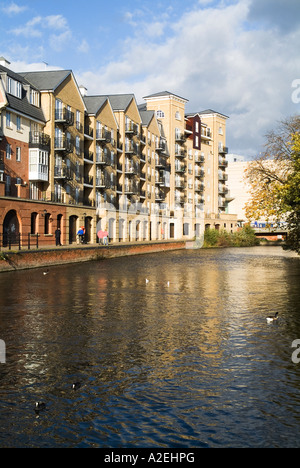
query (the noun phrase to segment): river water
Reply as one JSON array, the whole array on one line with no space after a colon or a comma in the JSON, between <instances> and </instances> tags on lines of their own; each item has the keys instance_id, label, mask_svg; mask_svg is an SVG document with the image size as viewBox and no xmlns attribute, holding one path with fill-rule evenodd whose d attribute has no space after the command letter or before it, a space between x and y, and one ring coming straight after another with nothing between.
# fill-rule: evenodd
<instances>
[{"instance_id":1,"label":"river water","mask_svg":"<svg viewBox=\"0 0 300 468\"><path fill-rule=\"evenodd\" d=\"M52 267L46 276L41 269L0 274L0 338L6 344L6 362L0 364L0 447L87 447L123 448L274 447L300 447L300 365L292 357L294 340L300 339L300 259L275 247L257 247L245 249L188 250L113 259L76 265ZM265 316L279 312L279 321L268 325ZM47 407L38 414L33 410L36 401L44 401ZM78 381L81 385L77 390L72 389L72 383Z\"/></svg>"}]
</instances>

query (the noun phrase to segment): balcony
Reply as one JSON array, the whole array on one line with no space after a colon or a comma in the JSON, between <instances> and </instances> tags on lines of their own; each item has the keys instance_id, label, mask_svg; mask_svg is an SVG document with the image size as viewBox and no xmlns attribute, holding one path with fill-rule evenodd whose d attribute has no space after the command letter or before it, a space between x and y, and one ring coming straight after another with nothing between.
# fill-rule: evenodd
<instances>
[{"instance_id":1,"label":"balcony","mask_svg":"<svg viewBox=\"0 0 300 468\"><path fill-rule=\"evenodd\" d=\"M175 179L175 186L176 188L183 189L185 185L184 181L182 180L184 179Z\"/></svg>"},{"instance_id":2,"label":"balcony","mask_svg":"<svg viewBox=\"0 0 300 468\"><path fill-rule=\"evenodd\" d=\"M221 171L221 172L218 173L218 180L221 181L228 181L228 175L226 173Z\"/></svg>"},{"instance_id":3,"label":"balcony","mask_svg":"<svg viewBox=\"0 0 300 468\"><path fill-rule=\"evenodd\" d=\"M155 201L164 201L165 199L165 193L161 190L156 190L155 193Z\"/></svg>"},{"instance_id":4,"label":"balcony","mask_svg":"<svg viewBox=\"0 0 300 468\"><path fill-rule=\"evenodd\" d=\"M195 186L195 191L198 192L203 192L204 190L204 184L202 183L197 183L196 181Z\"/></svg>"},{"instance_id":5,"label":"balcony","mask_svg":"<svg viewBox=\"0 0 300 468\"><path fill-rule=\"evenodd\" d=\"M138 135L139 133L139 126L136 124L132 122L127 122L125 126L125 133L128 134Z\"/></svg>"},{"instance_id":6,"label":"balcony","mask_svg":"<svg viewBox=\"0 0 300 468\"><path fill-rule=\"evenodd\" d=\"M56 123L60 123L66 126L72 126L74 123L74 113L69 110L70 109L65 108L63 109L56 109L55 112L55 121Z\"/></svg>"},{"instance_id":7,"label":"balcony","mask_svg":"<svg viewBox=\"0 0 300 468\"><path fill-rule=\"evenodd\" d=\"M224 158L220 157L219 160L219 167L228 167L228 161ZM219 151L220 153L220 150Z\"/></svg>"},{"instance_id":8,"label":"balcony","mask_svg":"<svg viewBox=\"0 0 300 468\"><path fill-rule=\"evenodd\" d=\"M203 155L199 155L199 154L195 156L195 163L199 163L201 164L205 162L205 156Z\"/></svg>"},{"instance_id":9,"label":"balcony","mask_svg":"<svg viewBox=\"0 0 300 468\"><path fill-rule=\"evenodd\" d=\"M105 179L103 175L98 175L100 176L96 176L96 188L105 188L106 184L105 183Z\"/></svg>"},{"instance_id":10,"label":"balcony","mask_svg":"<svg viewBox=\"0 0 300 468\"><path fill-rule=\"evenodd\" d=\"M84 186L91 187L93 187L94 180L93 177L89 176L85 176L84 179Z\"/></svg>"},{"instance_id":11,"label":"balcony","mask_svg":"<svg viewBox=\"0 0 300 468\"><path fill-rule=\"evenodd\" d=\"M165 153L167 148L166 142L164 140L160 139L160 141L156 144L156 148L154 149L158 152L162 152Z\"/></svg>"},{"instance_id":12,"label":"balcony","mask_svg":"<svg viewBox=\"0 0 300 468\"><path fill-rule=\"evenodd\" d=\"M103 128L96 130L96 140L102 142L110 143L112 139L111 132L104 128Z\"/></svg>"},{"instance_id":13,"label":"balcony","mask_svg":"<svg viewBox=\"0 0 300 468\"><path fill-rule=\"evenodd\" d=\"M204 170L203 169L197 170L197 168L195 168L195 177L198 178L203 178L205 174Z\"/></svg>"},{"instance_id":14,"label":"balcony","mask_svg":"<svg viewBox=\"0 0 300 468\"><path fill-rule=\"evenodd\" d=\"M180 173L184 173L186 169L186 166L183 164L175 164L175 172Z\"/></svg>"},{"instance_id":15,"label":"balcony","mask_svg":"<svg viewBox=\"0 0 300 468\"><path fill-rule=\"evenodd\" d=\"M93 137L94 133L93 128L88 125L85 125L84 128L84 136L89 139L93 139Z\"/></svg>"},{"instance_id":16,"label":"balcony","mask_svg":"<svg viewBox=\"0 0 300 468\"><path fill-rule=\"evenodd\" d=\"M29 148L35 148L48 149L49 151L50 145L50 138L48 134L47 136L44 132L34 131L29 133Z\"/></svg>"},{"instance_id":17,"label":"balcony","mask_svg":"<svg viewBox=\"0 0 300 468\"><path fill-rule=\"evenodd\" d=\"M127 163L126 162L124 170L126 175L138 175L139 173L139 169L136 165Z\"/></svg>"},{"instance_id":18,"label":"balcony","mask_svg":"<svg viewBox=\"0 0 300 468\"><path fill-rule=\"evenodd\" d=\"M67 167L55 166L54 169L54 179L59 180L72 180L71 169Z\"/></svg>"},{"instance_id":19,"label":"balcony","mask_svg":"<svg viewBox=\"0 0 300 468\"><path fill-rule=\"evenodd\" d=\"M139 153L139 149L138 145L137 145L132 142L125 144L125 153L127 154L131 154L138 155Z\"/></svg>"},{"instance_id":20,"label":"balcony","mask_svg":"<svg viewBox=\"0 0 300 468\"><path fill-rule=\"evenodd\" d=\"M102 152L97 152L96 155L96 164L104 164L102 165L106 164L106 159L105 154L101 151Z\"/></svg>"},{"instance_id":21,"label":"balcony","mask_svg":"<svg viewBox=\"0 0 300 468\"><path fill-rule=\"evenodd\" d=\"M166 168L166 162L165 158L160 157L156 157L155 162L155 167L160 168Z\"/></svg>"},{"instance_id":22,"label":"balcony","mask_svg":"<svg viewBox=\"0 0 300 468\"><path fill-rule=\"evenodd\" d=\"M74 149L74 143L73 139L67 138L64 136L62 137L56 137L54 141L54 147L55 151L60 151L70 153L72 153Z\"/></svg>"},{"instance_id":23,"label":"balcony","mask_svg":"<svg viewBox=\"0 0 300 468\"><path fill-rule=\"evenodd\" d=\"M180 132L176 132L175 135L175 141L178 143L183 144L186 140L186 136L185 134Z\"/></svg>"},{"instance_id":24,"label":"balcony","mask_svg":"<svg viewBox=\"0 0 300 468\"><path fill-rule=\"evenodd\" d=\"M219 149L219 154L228 154L228 147L222 146L220 146Z\"/></svg>"},{"instance_id":25,"label":"balcony","mask_svg":"<svg viewBox=\"0 0 300 468\"><path fill-rule=\"evenodd\" d=\"M208 141L206 140L210 140L212 139L212 135L211 131L207 128L203 127L201 127L201 137L202 139Z\"/></svg>"},{"instance_id":26,"label":"balcony","mask_svg":"<svg viewBox=\"0 0 300 468\"><path fill-rule=\"evenodd\" d=\"M176 149L175 152L175 157L180 158L185 158L187 154L186 150L180 149Z\"/></svg>"},{"instance_id":27,"label":"balcony","mask_svg":"<svg viewBox=\"0 0 300 468\"><path fill-rule=\"evenodd\" d=\"M89 151L85 151L84 154L84 160L86 163L93 164L94 157L94 153Z\"/></svg>"}]
</instances>

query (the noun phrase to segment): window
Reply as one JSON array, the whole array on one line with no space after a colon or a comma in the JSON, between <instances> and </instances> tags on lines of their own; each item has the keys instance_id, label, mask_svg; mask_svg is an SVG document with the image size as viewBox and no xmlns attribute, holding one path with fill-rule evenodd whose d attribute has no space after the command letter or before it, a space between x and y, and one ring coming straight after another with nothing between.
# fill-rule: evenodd
<instances>
[{"instance_id":1,"label":"window","mask_svg":"<svg viewBox=\"0 0 300 468\"><path fill-rule=\"evenodd\" d=\"M9 159L10 161L11 157L11 146L12 145L8 144L6 146L6 159Z\"/></svg>"},{"instance_id":2,"label":"window","mask_svg":"<svg viewBox=\"0 0 300 468\"><path fill-rule=\"evenodd\" d=\"M76 153L79 157L81 153L80 146L80 140L79 136L76 136Z\"/></svg>"},{"instance_id":3,"label":"window","mask_svg":"<svg viewBox=\"0 0 300 468\"><path fill-rule=\"evenodd\" d=\"M21 131L22 130L21 123L21 117L19 116L18 115L16 120L17 126L17 131Z\"/></svg>"},{"instance_id":4,"label":"window","mask_svg":"<svg viewBox=\"0 0 300 468\"><path fill-rule=\"evenodd\" d=\"M30 103L35 106L38 107L39 107L39 95L38 91L31 89L30 90Z\"/></svg>"},{"instance_id":5,"label":"window","mask_svg":"<svg viewBox=\"0 0 300 468\"><path fill-rule=\"evenodd\" d=\"M10 95L11 94L20 99L22 98L22 86L20 82L16 81L10 77L8 77L7 86L7 91Z\"/></svg>"},{"instance_id":6,"label":"window","mask_svg":"<svg viewBox=\"0 0 300 468\"><path fill-rule=\"evenodd\" d=\"M180 120L181 120L181 116L178 110L175 114L175 119Z\"/></svg>"},{"instance_id":7,"label":"window","mask_svg":"<svg viewBox=\"0 0 300 468\"><path fill-rule=\"evenodd\" d=\"M17 162L21 162L21 149L22 148L18 147L16 149L16 160Z\"/></svg>"},{"instance_id":8,"label":"window","mask_svg":"<svg viewBox=\"0 0 300 468\"><path fill-rule=\"evenodd\" d=\"M79 132L81 128L80 117L80 111L77 110L76 113L76 127L78 131L79 129Z\"/></svg>"},{"instance_id":9,"label":"window","mask_svg":"<svg viewBox=\"0 0 300 468\"><path fill-rule=\"evenodd\" d=\"M6 126L10 128L11 128L12 123L11 122L11 114L8 110L6 113Z\"/></svg>"},{"instance_id":10,"label":"window","mask_svg":"<svg viewBox=\"0 0 300 468\"><path fill-rule=\"evenodd\" d=\"M12 80L9 76L8 78L7 85L7 92L10 94L12 94Z\"/></svg>"},{"instance_id":11,"label":"window","mask_svg":"<svg viewBox=\"0 0 300 468\"><path fill-rule=\"evenodd\" d=\"M16 82L15 96L21 99L22 95L22 86L20 82Z\"/></svg>"},{"instance_id":12,"label":"window","mask_svg":"<svg viewBox=\"0 0 300 468\"><path fill-rule=\"evenodd\" d=\"M11 177L8 175L6 175L5 186L5 195L8 196L10 195L11 191Z\"/></svg>"},{"instance_id":13,"label":"window","mask_svg":"<svg viewBox=\"0 0 300 468\"><path fill-rule=\"evenodd\" d=\"M162 110L158 110L156 113L157 118L164 118L165 116L164 112Z\"/></svg>"}]
</instances>

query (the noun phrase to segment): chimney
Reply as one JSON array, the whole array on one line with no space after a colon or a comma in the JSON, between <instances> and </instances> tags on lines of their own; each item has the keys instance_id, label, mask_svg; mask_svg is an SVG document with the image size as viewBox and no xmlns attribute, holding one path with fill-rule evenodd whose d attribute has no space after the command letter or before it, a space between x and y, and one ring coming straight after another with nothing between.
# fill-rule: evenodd
<instances>
[{"instance_id":1,"label":"chimney","mask_svg":"<svg viewBox=\"0 0 300 468\"><path fill-rule=\"evenodd\" d=\"M6 57L1 56L0 59L0 65L5 67L7 68L11 68L9 67L11 63L6 59L4 58Z\"/></svg>"},{"instance_id":2,"label":"chimney","mask_svg":"<svg viewBox=\"0 0 300 468\"><path fill-rule=\"evenodd\" d=\"M80 85L79 88L80 91L82 96L84 97L87 96L87 88L82 85Z\"/></svg>"}]
</instances>

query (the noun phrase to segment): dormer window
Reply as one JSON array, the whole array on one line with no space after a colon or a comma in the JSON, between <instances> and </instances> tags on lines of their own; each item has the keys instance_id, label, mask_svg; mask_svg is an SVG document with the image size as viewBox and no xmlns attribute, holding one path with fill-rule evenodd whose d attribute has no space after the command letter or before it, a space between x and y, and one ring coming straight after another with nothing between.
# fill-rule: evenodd
<instances>
[{"instance_id":1,"label":"dormer window","mask_svg":"<svg viewBox=\"0 0 300 468\"><path fill-rule=\"evenodd\" d=\"M30 90L30 104L35 105L33 106L39 107L39 92L35 90L31 89Z\"/></svg>"},{"instance_id":2,"label":"dormer window","mask_svg":"<svg viewBox=\"0 0 300 468\"><path fill-rule=\"evenodd\" d=\"M8 77L7 86L7 91L10 95L11 94L20 99L22 98L22 87L21 83L15 80L10 77Z\"/></svg>"}]
</instances>

